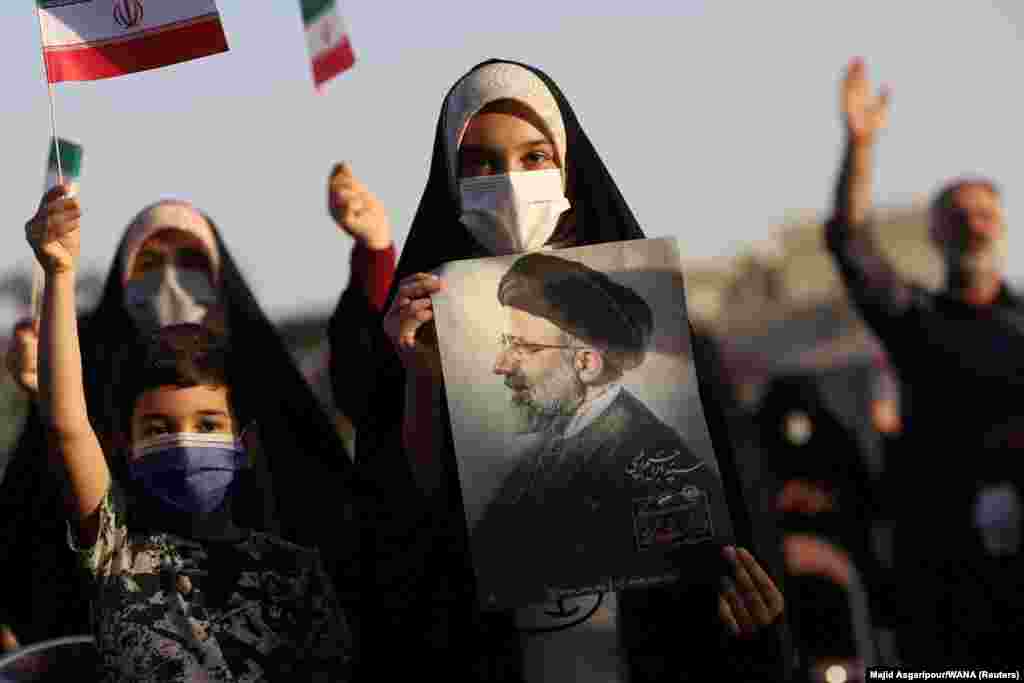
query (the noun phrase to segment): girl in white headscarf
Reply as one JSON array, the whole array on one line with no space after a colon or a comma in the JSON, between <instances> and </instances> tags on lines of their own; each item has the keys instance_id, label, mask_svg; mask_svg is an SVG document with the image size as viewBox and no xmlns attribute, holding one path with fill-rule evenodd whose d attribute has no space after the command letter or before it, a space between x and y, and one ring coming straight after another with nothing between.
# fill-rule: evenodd
<instances>
[{"instance_id":1,"label":"girl in white headscarf","mask_svg":"<svg viewBox=\"0 0 1024 683\"><path fill-rule=\"evenodd\" d=\"M473 68L447 95L438 124L430 176L400 259L385 317L364 309L360 332L331 335L332 354L338 358L360 357L365 361L344 379L362 390L363 413L357 443L357 462L369 487L364 544L363 664L374 679L389 679L410 662L454 680L505 681L576 680L603 681L679 680L712 664L718 677L729 679L729 653L738 641L729 632L766 632L782 611L781 594L747 551L708 546L688 554L687 574L697 577L691 585L620 594L617 610L589 611L596 595L556 616L564 631L525 635L528 618L542 613L485 613L479 610L436 346L429 295L444 286L429 272L452 260L642 238L644 234L557 86L543 72L515 62L490 61ZM335 316L352 321L361 315L344 300ZM726 441L715 439L719 463L729 463ZM722 575L730 576L742 589L719 589ZM764 681L765 666L754 675Z\"/></svg>"}]
</instances>

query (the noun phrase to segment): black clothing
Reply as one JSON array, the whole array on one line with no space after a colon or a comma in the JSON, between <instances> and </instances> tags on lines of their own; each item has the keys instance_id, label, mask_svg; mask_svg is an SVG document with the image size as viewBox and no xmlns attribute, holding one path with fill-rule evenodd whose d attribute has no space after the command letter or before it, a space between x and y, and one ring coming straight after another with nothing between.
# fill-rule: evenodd
<instances>
[{"instance_id":1,"label":"black clothing","mask_svg":"<svg viewBox=\"0 0 1024 683\"><path fill-rule=\"evenodd\" d=\"M357 421L356 460L368 488L364 545L363 658L369 680L382 679L410 660L455 680L521 681L522 657L520 638L508 613L482 613L478 606L446 402L442 400L438 416L445 428L445 446L441 459L448 495L432 501L421 493L413 478L401 441L406 372L380 327L381 320L354 291L346 291L331 322L332 367L338 404ZM722 670L732 659L723 648L743 649L727 637L718 622L716 592L720 575L726 571L716 546L692 547L686 556L695 583L656 590L623 592L619 597L620 633L635 680L688 680L687 672L704 681L709 666ZM643 233L559 89L545 74L526 66L546 83L559 106L567 132L567 194L574 207L563 225L575 225L574 246L643 238ZM441 109L429 179L400 259L390 299L394 297L398 282L412 273L431 271L452 260L489 256L459 222L457 203L452 193L445 144L445 109ZM749 521L726 432L709 416L709 422L738 541L751 547ZM649 630L656 624L665 624L669 614L674 621L661 632L686 639L685 653L680 654L679 639L669 648ZM772 680L781 667L775 650L752 680ZM778 642L775 631L767 628L761 639L770 651ZM368 353L361 367L352 368L351 359L362 350ZM403 657L395 658L392 643L402 643ZM342 380L357 388L345 396ZM701 376L701 395L708 390ZM353 333L347 326L364 327Z\"/></svg>"},{"instance_id":2,"label":"black clothing","mask_svg":"<svg viewBox=\"0 0 1024 683\"><path fill-rule=\"evenodd\" d=\"M629 288L615 282L605 274L594 270L581 263L560 258L550 253L536 252L520 257L501 279L498 292L499 303L548 320L560 328L591 344L599 344L619 359L620 370L630 370L642 363L654 327L653 314L646 301Z\"/></svg>"},{"instance_id":3,"label":"black clothing","mask_svg":"<svg viewBox=\"0 0 1024 683\"><path fill-rule=\"evenodd\" d=\"M886 273L880 278L877 257L870 247L856 249L851 227L834 219L827 227L827 240L848 290L864 319L881 341L901 381L901 411L905 420L899 461L890 463L887 484L903 496L894 504L896 569L903 612L897 632L901 654L907 664L993 665L997 658L1017 657L1015 637L1024 621L1024 602L1020 595L1020 574L1007 578L983 549L973 522L973 504L985 479L1014 481L1020 492L1019 453L985 446L993 430L1021 416L1020 397L1024 387L1024 304L1005 286L991 306L972 306L944 293L931 293ZM996 564L1020 563L1020 552ZM996 580L988 586L978 582Z\"/></svg>"},{"instance_id":4,"label":"black clothing","mask_svg":"<svg viewBox=\"0 0 1024 683\"><path fill-rule=\"evenodd\" d=\"M859 572L864 573L874 562L868 537L869 523L874 514L874 489L863 451L866 446L825 400L821 386L821 377L809 374L792 374L774 378L770 382L757 414L762 454L775 476L780 491L787 482L804 481L822 486L834 499L834 511L815 515L824 521L803 520L791 515L784 520L783 527L786 532L813 531L821 532L853 554ZM805 440L794 440L787 432L787 419L794 414L806 415L811 431Z\"/></svg>"},{"instance_id":5,"label":"black clothing","mask_svg":"<svg viewBox=\"0 0 1024 683\"><path fill-rule=\"evenodd\" d=\"M472 533L471 541L479 574L502 582L499 577L513 579L516 586L534 586L535 592L514 596L500 590L507 604L538 604L547 600L544 587L595 586L607 577L624 578L639 575L658 575L672 570L660 557L642 553L664 543L697 542L710 539L715 529L710 509L724 505L714 472L689 450L677 433L624 388L607 409L579 433L568 437L554 436L534 454L527 455L506 478ZM665 467L686 472L667 480L632 474L635 462L646 457L672 459ZM643 525L644 515L633 508L643 500L658 510L687 507L686 512L659 515L664 527Z\"/></svg>"},{"instance_id":6,"label":"black clothing","mask_svg":"<svg viewBox=\"0 0 1024 683\"><path fill-rule=\"evenodd\" d=\"M805 482L822 488L833 500L833 509L812 513L801 511L780 511L777 520L780 533L813 535L845 551L869 594L876 587L877 565L871 546L872 490L861 443L825 400L821 375L795 373L779 376L770 381L757 413L762 457L774 476L776 496L787 483ZM830 578L814 576L796 576L786 573L787 585L790 589L788 607L795 643L805 657L856 657L854 626L846 587L834 584ZM791 432L788 421L794 414L805 416L810 432L802 435Z\"/></svg>"},{"instance_id":7,"label":"black clothing","mask_svg":"<svg viewBox=\"0 0 1024 683\"><path fill-rule=\"evenodd\" d=\"M334 427L294 363L286 347L257 302L212 222L220 257L221 301L226 308L233 366L245 369L232 380L233 400L243 422L256 421L262 444L261 464L246 472L233 508L238 525L261 530L273 527L264 498L268 475L280 536L309 547L324 547L324 561L340 589L352 585L352 555L356 535L353 526L354 470ZM74 556L66 550L66 512L57 476L47 465L44 430L37 411L33 408L11 457L0 491L0 556L9 588L0 597L0 608L4 609L22 643L64 635L88 632L87 613ZM79 321L79 332L89 417L109 456L115 453L113 436L118 426L116 391L127 345L139 335L125 308L122 275L123 240L119 246L97 309ZM128 480L123 457L110 457L109 464L116 479ZM353 596L338 593L343 604Z\"/></svg>"}]
</instances>

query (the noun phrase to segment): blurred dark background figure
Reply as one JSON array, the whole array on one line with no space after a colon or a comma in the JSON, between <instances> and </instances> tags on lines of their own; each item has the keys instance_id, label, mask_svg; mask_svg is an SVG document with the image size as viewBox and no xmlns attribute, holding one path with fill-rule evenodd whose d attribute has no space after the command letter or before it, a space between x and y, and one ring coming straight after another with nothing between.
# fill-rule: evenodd
<instances>
[{"instance_id":1,"label":"blurred dark background figure","mask_svg":"<svg viewBox=\"0 0 1024 683\"><path fill-rule=\"evenodd\" d=\"M893 548L900 610L896 625L900 655L906 665L1006 665L1019 662L1018 641L1024 617L1014 543L984 543L993 529L1012 527L1019 505L1018 464L1014 439L1021 419L1020 396L1024 388L1024 301L1005 284L1005 260L1008 234L1004 206L998 185L986 178L960 178L949 181L934 197L928 217L930 239L946 269L945 283L937 293L905 280L880 251L877 237L870 228L874 145L888 118L888 92L873 93L863 61L853 60L840 86L846 145L835 192L835 208L824 234L845 286L860 315L882 343L901 380L900 411L904 423L898 451L886 470L894 525Z\"/></svg>"},{"instance_id":2,"label":"blurred dark background figure","mask_svg":"<svg viewBox=\"0 0 1024 683\"><path fill-rule=\"evenodd\" d=\"M793 535L812 536L834 546L856 568L865 596L874 588L877 562L872 549L870 533L874 496L869 465L872 461L867 402L868 374L862 366L818 372L792 373L770 379L756 414L761 459L774 480L773 507L780 533L786 538ZM792 599L790 615L795 641L803 659L854 658L859 654L849 607L848 588L818 574L794 573L787 568L786 579L787 595ZM844 420L840 419L835 403L845 406ZM825 392L831 388L834 400L826 401Z\"/></svg>"}]
</instances>

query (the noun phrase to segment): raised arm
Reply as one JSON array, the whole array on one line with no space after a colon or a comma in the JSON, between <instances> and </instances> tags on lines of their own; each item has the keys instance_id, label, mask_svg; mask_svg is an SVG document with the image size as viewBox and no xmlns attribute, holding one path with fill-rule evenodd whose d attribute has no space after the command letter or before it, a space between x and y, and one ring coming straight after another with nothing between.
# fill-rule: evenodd
<instances>
[{"instance_id":1,"label":"raised arm","mask_svg":"<svg viewBox=\"0 0 1024 683\"><path fill-rule=\"evenodd\" d=\"M826 227L826 240L835 257L846 286L870 324L877 326L880 316L898 315L910 304L911 290L885 259L869 227L869 215L873 190L874 152L877 137L887 124L889 108L889 93L885 88L876 96L872 91L863 61L855 58L849 64L841 86L840 97L845 129L845 150L835 190L833 214Z\"/></svg>"},{"instance_id":2,"label":"raised arm","mask_svg":"<svg viewBox=\"0 0 1024 683\"><path fill-rule=\"evenodd\" d=\"M327 191L328 212L339 229L352 237L355 242L351 252L350 279L328 324L328 338L330 346L329 372L335 404L353 424L357 433L367 427L367 395L379 380L381 350L391 347L381 325L383 308L395 273L396 259L389 220L384 206L354 174L349 164L336 164L329 177Z\"/></svg>"},{"instance_id":3,"label":"raised arm","mask_svg":"<svg viewBox=\"0 0 1024 683\"><path fill-rule=\"evenodd\" d=\"M73 516L78 521L80 542L90 546L95 540L98 520L96 512L110 485L110 476L99 441L89 421L84 390L75 303L75 278L80 245L79 221L81 213L78 198L67 196L67 188L59 186L44 195L37 213L26 225L26 235L45 273L39 347L39 404L53 450L62 460L69 479L69 503Z\"/></svg>"},{"instance_id":4,"label":"raised arm","mask_svg":"<svg viewBox=\"0 0 1024 683\"><path fill-rule=\"evenodd\" d=\"M390 222L384 205L354 173L349 163L341 163L334 167L328 181L328 211L339 228L351 236L355 241L352 254L351 286L360 286L371 306L378 312L382 310L391 284L395 269L395 253L391 232Z\"/></svg>"},{"instance_id":5,"label":"raised arm","mask_svg":"<svg viewBox=\"0 0 1024 683\"><path fill-rule=\"evenodd\" d=\"M834 216L849 226L863 226L871 206L873 163L873 149L878 135L887 125L889 92L884 87L876 97L872 92L864 63L861 59L853 59L849 64L841 87L840 100L845 124L846 142L843 161L835 193Z\"/></svg>"}]
</instances>

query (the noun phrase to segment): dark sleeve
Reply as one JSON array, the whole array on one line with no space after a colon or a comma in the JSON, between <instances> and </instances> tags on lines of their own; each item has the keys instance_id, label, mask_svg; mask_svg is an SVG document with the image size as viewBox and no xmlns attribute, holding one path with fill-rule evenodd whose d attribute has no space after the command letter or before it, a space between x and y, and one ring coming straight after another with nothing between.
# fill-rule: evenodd
<instances>
[{"instance_id":1,"label":"dark sleeve","mask_svg":"<svg viewBox=\"0 0 1024 683\"><path fill-rule=\"evenodd\" d=\"M703 411L716 458L722 475L722 481L737 542L741 544L751 543L752 538L750 501L740 479L736 457L736 444L729 430L737 420L737 411L730 394L714 345L709 337L691 332L691 344L698 383L698 389Z\"/></svg>"},{"instance_id":2,"label":"dark sleeve","mask_svg":"<svg viewBox=\"0 0 1024 683\"><path fill-rule=\"evenodd\" d=\"M329 359L329 373L334 403L352 422L357 434L366 424L368 397L377 381L379 373L387 367L387 354L391 345L382 328L383 310L395 271L395 250L393 245L383 250L370 250L357 244L351 253L351 276L350 281L328 323Z\"/></svg>"},{"instance_id":3,"label":"dark sleeve","mask_svg":"<svg viewBox=\"0 0 1024 683\"><path fill-rule=\"evenodd\" d=\"M919 295L919 290L908 283L899 275L883 255L875 237L866 226L856 227L848 225L840 218L834 217L825 225L825 237L827 248L832 254L840 276L852 301L865 321L882 341L888 345L905 314L914 306Z\"/></svg>"},{"instance_id":4,"label":"dark sleeve","mask_svg":"<svg viewBox=\"0 0 1024 683\"><path fill-rule=\"evenodd\" d=\"M1024 381L1024 362L1019 350L1024 333L1024 323L1006 307L992 307L992 314L974 319L971 335L963 334L954 320L942 314L931 294L902 279L884 258L873 235L865 228L856 229L833 217L826 226L826 241L850 296L863 319L883 344L895 367L902 368L920 359L922 349L948 359L949 366L945 371L960 371L966 383L980 379L1002 383L1009 378L1015 382Z\"/></svg>"},{"instance_id":5,"label":"dark sleeve","mask_svg":"<svg viewBox=\"0 0 1024 683\"><path fill-rule=\"evenodd\" d=\"M67 516L64 493L66 477L63 465L48 457L46 429L38 408L30 402L19 437L7 455L8 461L0 487L0 566L4 567L7 589L0 593L0 616L10 625L23 644L43 639L87 631L86 608L88 598L81 589L79 568L74 554L67 550L65 520ZM90 343L87 336L88 316L79 317L82 340L83 370L91 420L101 410L100 395L90 381Z\"/></svg>"},{"instance_id":6,"label":"dark sleeve","mask_svg":"<svg viewBox=\"0 0 1024 683\"><path fill-rule=\"evenodd\" d=\"M360 285L354 279L342 294L338 305L328 322L329 360L329 372L334 401L337 406L352 422L358 435L366 426L368 398L378 383L381 373L386 373L389 367L387 355L392 348L382 326L383 316L373 305Z\"/></svg>"},{"instance_id":7,"label":"dark sleeve","mask_svg":"<svg viewBox=\"0 0 1024 683\"><path fill-rule=\"evenodd\" d=\"M691 330L691 342L701 401L719 468L737 543L751 552L784 594L781 538L770 503L774 485L768 472L763 468L752 426L736 400L714 341L710 336ZM691 613L691 629L703 623L710 640L708 645L717 661L712 663L723 668L728 662L737 678L730 680L788 680L793 664L790 632L783 622L764 628L755 639L742 641L729 636L717 616L717 584L703 589L714 597L713 609L701 616ZM719 576L730 573L729 565L715 561L712 566ZM699 668L693 668L694 680L699 680Z\"/></svg>"},{"instance_id":8,"label":"dark sleeve","mask_svg":"<svg viewBox=\"0 0 1024 683\"><path fill-rule=\"evenodd\" d=\"M17 442L8 454L8 461L0 487L0 560L5 568L4 573L12 586L31 586L29 578L34 568L22 558L30 556L33 537L37 535L34 520L44 512L33 505L46 485L44 438L41 421L37 410L33 406L27 413L22 431ZM20 639L25 640L31 613L31 590L6 590L0 598L0 615L14 630Z\"/></svg>"},{"instance_id":9,"label":"dark sleeve","mask_svg":"<svg viewBox=\"0 0 1024 683\"><path fill-rule=\"evenodd\" d=\"M738 403L714 340L708 334L693 332L691 336L694 359L702 406L717 461L719 465L737 543L751 551L778 584L782 575L781 541L772 509L772 498L777 487L771 473L763 464L754 425Z\"/></svg>"},{"instance_id":10,"label":"dark sleeve","mask_svg":"<svg viewBox=\"0 0 1024 683\"><path fill-rule=\"evenodd\" d=\"M5 588L0 594L0 615L12 628L23 644L54 637L87 631L86 608L88 597L82 590L75 555L67 550L62 473L48 461L44 425L34 405L29 411L17 444L12 450L0 489L0 562L4 568Z\"/></svg>"},{"instance_id":11,"label":"dark sleeve","mask_svg":"<svg viewBox=\"0 0 1024 683\"><path fill-rule=\"evenodd\" d=\"M376 356L376 377L366 395L366 420L356 438L356 463L366 487L360 511L363 522L361 599L356 615L360 670L366 681L389 680L407 671L409 661L416 661L428 669L445 670L451 680L483 680L487 678L462 673L494 645L489 635L477 628L476 590L446 404L442 396L441 419L446 435L440 455L448 491L428 498L417 486L401 440L405 375L400 362L389 343ZM395 643L401 643L402 657L395 658Z\"/></svg>"}]
</instances>

